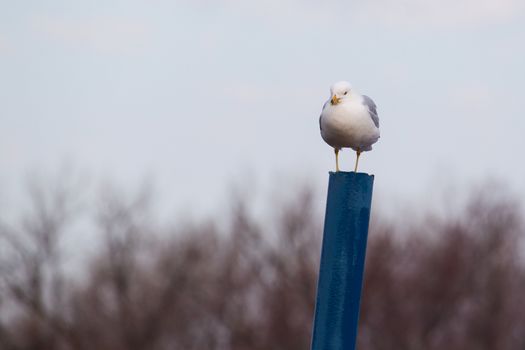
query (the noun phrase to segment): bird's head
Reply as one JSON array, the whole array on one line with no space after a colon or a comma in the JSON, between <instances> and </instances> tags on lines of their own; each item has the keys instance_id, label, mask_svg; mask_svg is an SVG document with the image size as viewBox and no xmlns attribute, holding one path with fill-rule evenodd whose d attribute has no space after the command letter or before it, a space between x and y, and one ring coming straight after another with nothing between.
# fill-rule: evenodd
<instances>
[{"instance_id":1,"label":"bird's head","mask_svg":"<svg viewBox=\"0 0 525 350\"><path fill-rule=\"evenodd\" d=\"M350 83L349 83L345 81L341 81L332 85L330 89L331 95L331 103L332 105L336 105L340 103L341 101L350 97L352 90Z\"/></svg>"}]
</instances>

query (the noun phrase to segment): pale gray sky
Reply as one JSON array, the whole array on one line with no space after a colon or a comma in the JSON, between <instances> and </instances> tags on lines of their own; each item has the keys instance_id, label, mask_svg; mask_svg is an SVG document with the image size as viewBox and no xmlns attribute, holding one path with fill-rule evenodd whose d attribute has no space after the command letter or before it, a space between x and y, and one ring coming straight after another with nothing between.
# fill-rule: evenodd
<instances>
[{"instance_id":1,"label":"pale gray sky","mask_svg":"<svg viewBox=\"0 0 525 350\"><path fill-rule=\"evenodd\" d=\"M296 178L326 187L327 171L334 168L333 152L319 137L318 116L333 82L346 79L377 102L382 135L373 152L363 155L360 170L376 174L376 196L410 199L424 197L433 187L451 184L467 185L493 176L509 183L520 195L525 194L523 87L525 80L525 8L523 0L375 0L363 2L331 0L326 2L290 0L249 1L245 0L207 1L0 1L0 194L13 192L29 168L52 173L66 161L90 172L93 177L133 185L146 175L154 178L165 198L178 209L219 208L231 184L276 189L278 181L290 185ZM349 151L341 153L343 168L351 169L355 156Z\"/></svg>"}]
</instances>

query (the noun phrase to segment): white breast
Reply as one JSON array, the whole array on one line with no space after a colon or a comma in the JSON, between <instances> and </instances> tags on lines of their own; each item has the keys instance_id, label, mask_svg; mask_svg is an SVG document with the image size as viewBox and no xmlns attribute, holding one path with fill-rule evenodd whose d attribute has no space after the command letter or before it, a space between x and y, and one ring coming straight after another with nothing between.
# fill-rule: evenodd
<instances>
[{"instance_id":1,"label":"white breast","mask_svg":"<svg viewBox=\"0 0 525 350\"><path fill-rule=\"evenodd\" d=\"M348 147L357 150L366 151L370 150L372 145L378 140L380 135L379 130L375 125L369 113L368 109L361 101L360 95L359 98L350 99L339 104L335 105L327 103L321 114L321 134L324 140L330 145L335 148L343 148Z\"/></svg>"}]
</instances>

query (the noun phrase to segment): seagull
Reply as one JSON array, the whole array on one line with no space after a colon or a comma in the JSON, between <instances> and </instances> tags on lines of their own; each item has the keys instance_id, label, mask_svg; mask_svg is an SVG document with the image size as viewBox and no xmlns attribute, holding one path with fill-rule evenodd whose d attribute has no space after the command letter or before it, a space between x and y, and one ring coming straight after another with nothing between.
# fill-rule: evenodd
<instances>
[{"instance_id":1,"label":"seagull","mask_svg":"<svg viewBox=\"0 0 525 350\"><path fill-rule=\"evenodd\" d=\"M377 142L380 136L379 125L379 120L376 105L370 97L359 94L346 80L333 84L330 89L331 97L324 105L319 120L321 136L327 144L334 148L336 163L336 171L339 172L338 153L343 148L352 148L357 154L354 171L357 172L359 158L362 152L368 151L372 150L372 145Z\"/></svg>"}]
</instances>

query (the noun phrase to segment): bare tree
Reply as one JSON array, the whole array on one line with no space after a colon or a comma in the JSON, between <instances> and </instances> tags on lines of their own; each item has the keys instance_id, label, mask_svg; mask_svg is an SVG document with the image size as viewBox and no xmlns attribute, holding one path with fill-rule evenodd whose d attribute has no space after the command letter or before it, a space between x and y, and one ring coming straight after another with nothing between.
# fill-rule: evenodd
<instances>
[{"instance_id":1,"label":"bare tree","mask_svg":"<svg viewBox=\"0 0 525 350\"><path fill-rule=\"evenodd\" d=\"M0 349L186 349L248 350L279 349L309 349L320 250L322 213L315 209L312 191L298 191L295 199L272 204L273 213L265 220L252 216L248 201L240 199L233 200L231 214L218 222L211 221L182 225L162 225L154 219L147 190L131 198L106 190L95 205L92 228L103 237L98 252L88 260L83 279L65 272L61 241L75 217L75 192L56 186L53 190L35 187L30 190L32 207L17 225L0 224ZM523 219L518 203L507 195L497 196L476 192L471 201L454 216L430 218L422 223L408 222L406 226L382 223L378 214L370 232L358 345L362 350L405 349L524 349L525 342L525 269L520 249L523 245Z\"/></svg>"},{"instance_id":2,"label":"bare tree","mask_svg":"<svg viewBox=\"0 0 525 350\"><path fill-rule=\"evenodd\" d=\"M30 202L30 206L16 225L0 224L0 238L3 242L4 248L1 255L0 298L4 299L3 312L7 314L2 321L18 325L9 329L4 325L0 325L0 338L10 349L40 349L57 348L74 343L71 330L64 321L63 303L66 292L61 264L61 255L59 246L68 224L78 208L74 199L76 189L71 187L69 182L65 181L61 184L55 184L52 190L47 190L35 181L28 184Z\"/></svg>"}]
</instances>

